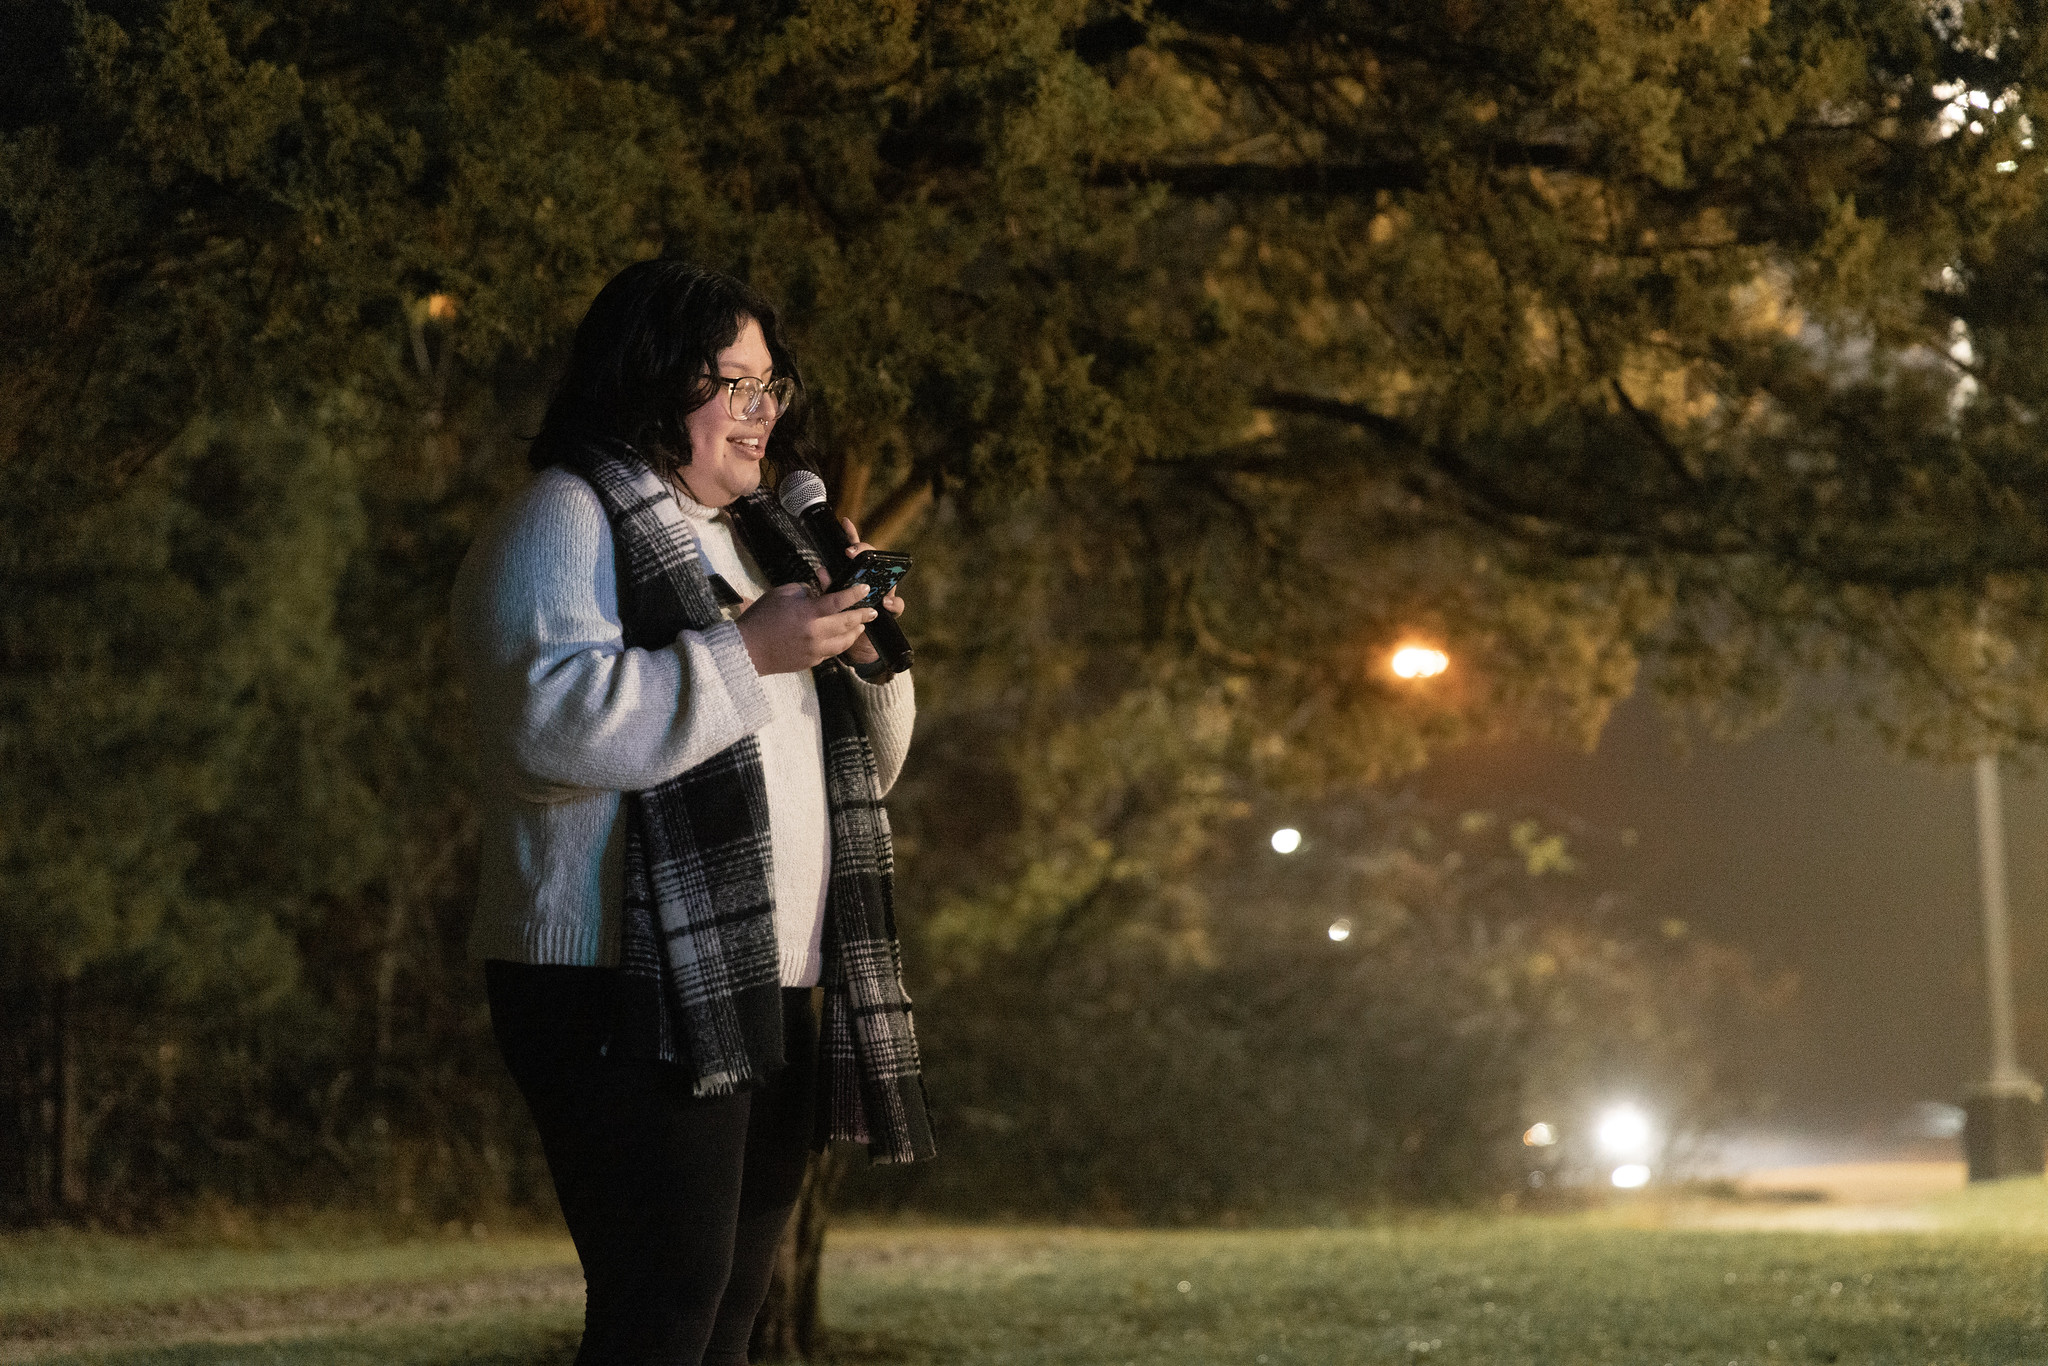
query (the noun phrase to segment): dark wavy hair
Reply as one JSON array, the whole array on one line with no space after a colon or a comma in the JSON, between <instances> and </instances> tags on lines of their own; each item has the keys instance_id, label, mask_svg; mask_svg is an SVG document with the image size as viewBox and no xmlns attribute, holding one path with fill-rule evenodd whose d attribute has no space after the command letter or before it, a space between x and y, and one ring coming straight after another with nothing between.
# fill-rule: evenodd
<instances>
[{"instance_id":1,"label":"dark wavy hair","mask_svg":"<svg viewBox=\"0 0 2048 1366\"><path fill-rule=\"evenodd\" d=\"M781 338L777 310L757 290L733 276L666 256L637 263L619 272L599 292L576 330L568 365L529 449L529 462L536 471L557 462L569 447L597 437L626 440L664 473L672 473L691 462L686 416L721 392L709 377L717 372L717 354L734 344L746 319L760 325L776 375L798 380L798 395L774 427L766 456L775 471L807 464L806 407L798 365Z\"/></svg>"}]
</instances>

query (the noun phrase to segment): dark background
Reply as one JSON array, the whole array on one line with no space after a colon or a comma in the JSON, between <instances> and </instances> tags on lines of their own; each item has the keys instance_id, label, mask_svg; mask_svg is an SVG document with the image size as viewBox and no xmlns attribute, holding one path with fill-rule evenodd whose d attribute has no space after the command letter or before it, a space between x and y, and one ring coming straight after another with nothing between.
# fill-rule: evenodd
<instances>
[{"instance_id":1,"label":"dark background","mask_svg":"<svg viewBox=\"0 0 2048 1366\"><path fill-rule=\"evenodd\" d=\"M1534 744L1480 746L1446 756L1419 779L1425 795L1452 808L1520 808L1581 820L1594 831L1636 830L1634 848L1604 856L1596 870L1624 894L1616 916L1649 925L1677 916L1701 934L1747 949L1763 967L1791 970L1800 978L1799 1005L1784 1055L1766 1062L1777 1104L1764 1130L1801 1139L1814 1156L1909 1147L1913 1105L1926 1100L1957 1103L1987 1069L1989 1052L1973 783L1970 768L1904 761L1846 723L1832 739L1811 722L1787 721L1743 742L1678 744L1652 704L1640 697L1621 707L1593 754ZM2037 775L2009 761L2004 768L2004 807L2022 1065L2042 1075L2041 911L2048 903L2048 790Z\"/></svg>"}]
</instances>

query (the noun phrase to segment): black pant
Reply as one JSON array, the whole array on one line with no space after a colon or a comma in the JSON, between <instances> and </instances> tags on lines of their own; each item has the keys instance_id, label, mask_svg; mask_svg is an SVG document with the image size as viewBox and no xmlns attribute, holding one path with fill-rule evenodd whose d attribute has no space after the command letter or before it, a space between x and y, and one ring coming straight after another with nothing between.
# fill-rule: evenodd
<instances>
[{"instance_id":1,"label":"black pant","mask_svg":"<svg viewBox=\"0 0 2048 1366\"><path fill-rule=\"evenodd\" d=\"M610 969L536 966L492 960L484 965L493 1026L501 1052L535 1119L560 1203L587 1278L586 1321L577 1366L745 1366L748 1338L765 1295L774 1255L799 1193L814 1126L817 1026L809 988L783 991L787 1066L762 1088L722 1097L695 1099L684 1070L667 1064L603 1057Z\"/></svg>"}]
</instances>

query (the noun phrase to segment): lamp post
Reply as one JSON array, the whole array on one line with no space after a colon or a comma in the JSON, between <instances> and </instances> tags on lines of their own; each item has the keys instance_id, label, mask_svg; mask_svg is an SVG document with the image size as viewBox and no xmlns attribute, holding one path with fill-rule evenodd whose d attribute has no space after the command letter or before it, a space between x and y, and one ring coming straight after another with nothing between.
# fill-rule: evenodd
<instances>
[{"instance_id":1,"label":"lamp post","mask_svg":"<svg viewBox=\"0 0 2048 1366\"><path fill-rule=\"evenodd\" d=\"M1991 1041L1991 1066L1987 1080L1966 1100L1964 1141L1970 1181L2027 1175L2044 1174L2042 1087L2020 1067L2016 1055L2000 778L1996 754L1983 754L1974 763Z\"/></svg>"}]
</instances>

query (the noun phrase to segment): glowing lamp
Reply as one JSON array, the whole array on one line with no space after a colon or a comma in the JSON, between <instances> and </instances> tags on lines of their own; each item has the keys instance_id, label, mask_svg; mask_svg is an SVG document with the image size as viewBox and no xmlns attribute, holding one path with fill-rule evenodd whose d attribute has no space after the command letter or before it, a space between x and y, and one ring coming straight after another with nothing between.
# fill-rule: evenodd
<instances>
[{"instance_id":1,"label":"glowing lamp","mask_svg":"<svg viewBox=\"0 0 2048 1366\"><path fill-rule=\"evenodd\" d=\"M1293 828L1282 828L1273 832L1270 838L1271 847L1280 854L1290 854L1298 849L1302 842L1301 832Z\"/></svg>"},{"instance_id":2,"label":"glowing lamp","mask_svg":"<svg viewBox=\"0 0 2048 1366\"><path fill-rule=\"evenodd\" d=\"M1639 1158L1647 1156L1652 1145L1652 1130L1648 1117L1634 1105L1619 1105L1602 1115L1596 1129L1596 1137L1602 1151L1618 1158Z\"/></svg>"},{"instance_id":3,"label":"glowing lamp","mask_svg":"<svg viewBox=\"0 0 2048 1366\"><path fill-rule=\"evenodd\" d=\"M1407 645L1396 650L1391 659L1391 668L1395 675L1404 679L1420 679L1436 677L1446 671L1449 661L1448 655L1440 650L1420 645Z\"/></svg>"}]
</instances>

